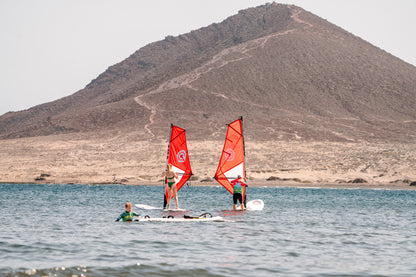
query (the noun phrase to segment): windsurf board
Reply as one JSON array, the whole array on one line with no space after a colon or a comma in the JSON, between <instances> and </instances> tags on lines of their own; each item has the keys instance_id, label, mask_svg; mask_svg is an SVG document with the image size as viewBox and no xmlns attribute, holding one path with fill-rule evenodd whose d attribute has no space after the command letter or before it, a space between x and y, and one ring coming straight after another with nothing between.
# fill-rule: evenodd
<instances>
[{"instance_id":1,"label":"windsurf board","mask_svg":"<svg viewBox=\"0 0 416 277\"><path fill-rule=\"evenodd\" d=\"M138 221L141 222L211 222L209 221L220 222L225 221L223 217L219 216L214 216L216 217L204 217L192 218L176 217L178 218L172 217L152 218L142 218Z\"/></svg>"},{"instance_id":2,"label":"windsurf board","mask_svg":"<svg viewBox=\"0 0 416 277\"><path fill-rule=\"evenodd\" d=\"M248 210L263 210L264 206L264 202L260 199L256 199L254 200L248 201L246 204L247 211Z\"/></svg>"}]
</instances>

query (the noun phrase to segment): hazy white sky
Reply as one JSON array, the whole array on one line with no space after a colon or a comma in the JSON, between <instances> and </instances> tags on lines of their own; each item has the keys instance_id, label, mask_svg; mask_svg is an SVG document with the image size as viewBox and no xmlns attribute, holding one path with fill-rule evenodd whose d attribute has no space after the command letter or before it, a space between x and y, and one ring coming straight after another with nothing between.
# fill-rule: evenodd
<instances>
[{"instance_id":1,"label":"hazy white sky","mask_svg":"<svg viewBox=\"0 0 416 277\"><path fill-rule=\"evenodd\" d=\"M180 35L216 22L217 23L245 8L258 6L273 1L255 0L23 0L0 0L0 115L10 111L17 111L70 95L83 88L91 81L110 66L123 60L140 48L152 42L164 39L168 35ZM416 20L416 0L287 0L275 2L297 5L337 25L409 63L416 65L416 38L415 34Z\"/></svg>"}]
</instances>

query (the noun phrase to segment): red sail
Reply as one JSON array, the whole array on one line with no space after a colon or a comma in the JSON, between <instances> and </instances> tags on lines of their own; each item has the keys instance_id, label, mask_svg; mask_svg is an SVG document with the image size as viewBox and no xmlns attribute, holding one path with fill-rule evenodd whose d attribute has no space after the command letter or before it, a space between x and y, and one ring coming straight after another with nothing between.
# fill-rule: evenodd
<instances>
[{"instance_id":1,"label":"red sail","mask_svg":"<svg viewBox=\"0 0 416 277\"><path fill-rule=\"evenodd\" d=\"M243 135L242 124L242 116L241 118L229 124L228 125L227 133L223 149L218 167L215 175L215 179L231 193L233 193L233 187L230 182L235 179L236 179L239 174L245 181L245 160Z\"/></svg>"},{"instance_id":2,"label":"red sail","mask_svg":"<svg viewBox=\"0 0 416 277\"><path fill-rule=\"evenodd\" d=\"M172 164L172 171L178 173L178 179L175 179L177 191L179 191L184 184L185 184L192 174L192 172L189 158L186 140L185 130L176 126L171 125L171 131L168 152L168 158L167 163ZM167 199L168 196L167 185L165 181L165 194Z\"/></svg>"}]
</instances>

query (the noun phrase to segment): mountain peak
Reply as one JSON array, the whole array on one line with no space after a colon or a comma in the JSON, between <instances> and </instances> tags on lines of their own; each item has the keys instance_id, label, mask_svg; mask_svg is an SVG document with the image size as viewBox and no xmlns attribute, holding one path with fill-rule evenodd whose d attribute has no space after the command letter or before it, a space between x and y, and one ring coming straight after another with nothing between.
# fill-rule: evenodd
<instances>
[{"instance_id":1,"label":"mountain peak","mask_svg":"<svg viewBox=\"0 0 416 277\"><path fill-rule=\"evenodd\" d=\"M137 131L143 139L166 136L170 122L187 129L191 138L219 138L218 130L224 128L224 124L242 115L246 118L246 135L255 140L313 140L352 141L371 140L408 141L416 137L416 94L416 68L330 23L296 6L273 3L243 10L221 22L176 37L168 36L163 40L151 43L140 49L118 64L111 66L83 89L70 96L20 112L6 114L0 117L0 138L10 138L79 132L112 132L116 129L125 132Z\"/></svg>"}]
</instances>

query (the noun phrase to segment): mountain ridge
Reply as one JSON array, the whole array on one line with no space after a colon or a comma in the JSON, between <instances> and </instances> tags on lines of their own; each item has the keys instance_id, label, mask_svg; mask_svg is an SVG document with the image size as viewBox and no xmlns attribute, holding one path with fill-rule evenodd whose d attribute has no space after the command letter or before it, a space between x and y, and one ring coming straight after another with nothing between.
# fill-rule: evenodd
<instances>
[{"instance_id":1,"label":"mountain ridge","mask_svg":"<svg viewBox=\"0 0 416 277\"><path fill-rule=\"evenodd\" d=\"M416 68L330 23L296 6L272 3L242 11L218 23L176 37L168 36L164 40L151 43L140 49L118 64L111 66L83 89L69 96L19 112L8 113L0 117L0 135L1 139L81 132L142 130L137 139L148 139L165 136L170 122L191 129L193 138L204 137L217 140L219 129L242 114L247 119L246 135L255 140L290 140L369 141L377 140L405 142L416 138Z\"/></svg>"}]
</instances>

